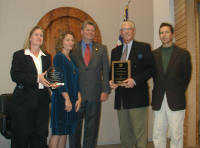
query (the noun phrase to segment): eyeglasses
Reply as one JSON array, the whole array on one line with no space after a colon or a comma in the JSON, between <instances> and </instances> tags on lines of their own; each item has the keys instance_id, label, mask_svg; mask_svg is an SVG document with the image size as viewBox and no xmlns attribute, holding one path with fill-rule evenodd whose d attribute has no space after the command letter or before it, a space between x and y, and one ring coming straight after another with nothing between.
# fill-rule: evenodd
<instances>
[{"instance_id":1,"label":"eyeglasses","mask_svg":"<svg viewBox=\"0 0 200 148\"><path fill-rule=\"evenodd\" d=\"M134 29L132 28L121 28L121 31L124 31L122 32L127 31L132 31Z\"/></svg>"}]
</instances>

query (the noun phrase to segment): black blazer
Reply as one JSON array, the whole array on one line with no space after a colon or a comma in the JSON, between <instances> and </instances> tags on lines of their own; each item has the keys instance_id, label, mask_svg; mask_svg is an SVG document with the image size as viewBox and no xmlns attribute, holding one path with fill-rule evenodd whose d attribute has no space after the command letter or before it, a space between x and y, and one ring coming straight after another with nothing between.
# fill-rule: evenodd
<instances>
[{"instance_id":1,"label":"black blazer","mask_svg":"<svg viewBox=\"0 0 200 148\"><path fill-rule=\"evenodd\" d=\"M185 96L185 92L189 83L191 76L191 71L192 69L190 56L189 52L174 45L174 48L165 74L163 71L162 60L161 50L161 46L153 52L153 54L155 61L155 72L153 78L154 82L154 86L152 94L152 106L153 110L160 110L163 100L165 91L167 96L167 101L170 109L174 111L178 110L182 110L185 109L186 103Z\"/></svg>"},{"instance_id":2,"label":"black blazer","mask_svg":"<svg viewBox=\"0 0 200 148\"><path fill-rule=\"evenodd\" d=\"M38 101L37 98L38 100L37 94L38 96L38 91L42 91L38 89L37 76L37 70L35 66L34 62L31 56L27 55L24 54L24 50L23 49L18 51L13 54L13 58L11 68L11 72L10 70L12 80L16 83L16 86L13 95L13 105L20 105L31 106L33 107L37 105ZM51 63L49 54L48 56L45 52L46 56L42 56L42 70L43 72L47 70L49 68ZM47 92L46 93L44 100L41 101L44 103L49 103L50 99L49 92L47 88L45 87L43 91Z\"/></svg>"},{"instance_id":3,"label":"black blazer","mask_svg":"<svg viewBox=\"0 0 200 148\"><path fill-rule=\"evenodd\" d=\"M121 107L121 100L123 103L123 108L128 109L133 108L144 107L149 105L149 98L147 80L152 76L153 70L153 56L150 47L150 45L145 43L133 41L133 42L130 53L128 58L131 62L131 76L134 80L136 82L136 86L132 88L128 88L118 87L115 91L115 109L120 109ZM122 45L113 49L111 53L111 62L120 60L122 53L123 47ZM111 70L113 69L110 69L110 80L111 78Z\"/></svg>"}]
</instances>

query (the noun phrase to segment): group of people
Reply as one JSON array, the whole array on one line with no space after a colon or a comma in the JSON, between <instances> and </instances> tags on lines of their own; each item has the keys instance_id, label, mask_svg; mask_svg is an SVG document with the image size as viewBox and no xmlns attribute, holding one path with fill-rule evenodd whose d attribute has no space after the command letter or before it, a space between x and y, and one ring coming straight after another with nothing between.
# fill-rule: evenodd
<instances>
[{"instance_id":1,"label":"group of people","mask_svg":"<svg viewBox=\"0 0 200 148\"><path fill-rule=\"evenodd\" d=\"M12 113L12 124L13 140L16 148L43 148L47 147L48 126L49 114L49 104L51 99L51 119L50 123L52 131L52 135L48 143L49 148L65 148L67 139L67 135L69 135L69 144L70 148L81 148L82 125L84 120L84 127L83 148L96 148L100 116L101 102L107 100L110 89L115 89L115 100L114 107L117 111L120 133L121 148L146 148L147 144L147 108L149 105L149 95L147 82L152 76L154 84L152 95L152 107L154 111L155 117L153 129L153 141L155 148L166 148L167 132L168 126L170 133L170 148L183 148L183 126L184 122L186 101L185 94L191 75L191 62L190 55L188 51L177 46L173 42L174 34L174 30L171 24L167 23L161 23L159 30L159 34L162 44L158 49L151 51L150 45L146 43L136 41L134 38L135 34L135 24L131 21L124 21L120 27L120 34L123 39L123 44L113 49L111 53L111 61L131 61L131 77L116 85L111 78L112 69L109 63L106 46L98 43L94 42L96 27L94 23L87 20L82 25L81 32L82 40L75 44L75 37L73 32L62 32L56 42L56 49L57 53L53 59L53 65L62 69L64 77L64 85L60 86L50 83L45 76L48 69L51 65L51 56L42 50L44 35L43 29L37 26L32 29L27 40L26 46L21 50L15 52L13 56L11 71L11 78L17 84L13 94ZM48 88L54 88L51 95Z\"/></svg>"}]
</instances>

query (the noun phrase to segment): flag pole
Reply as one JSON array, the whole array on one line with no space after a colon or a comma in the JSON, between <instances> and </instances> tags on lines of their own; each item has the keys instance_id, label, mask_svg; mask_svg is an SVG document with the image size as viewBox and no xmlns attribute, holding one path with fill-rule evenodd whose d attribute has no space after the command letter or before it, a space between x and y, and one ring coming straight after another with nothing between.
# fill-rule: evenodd
<instances>
[{"instance_id":1,"label":"flag pole","mask_svg":"<svg viewBox=\"0 0 200 148\"><path fill-rule=\"evenodd\" d=\"M131 1L132 0L128 0L127 4L125 6L124 12L124 16L123 21L128 21L128 17L129 19L128 14L129 5ZM122 43L123 45L123 40L120 34L117 42L117 46L121 45Z\"/></svg>"},{"instance_id":2,"label":"flag pole","mask_svg":"<svg viewBox=\"0 0 200 148\"><path fill-rule=\"evenodd\" d=\"M127 21L128 19L128 13L129 5L131 1L132 0L128 0L128 1L125 7L124 12L124 21Z\"/></svg>"}]
</instances>

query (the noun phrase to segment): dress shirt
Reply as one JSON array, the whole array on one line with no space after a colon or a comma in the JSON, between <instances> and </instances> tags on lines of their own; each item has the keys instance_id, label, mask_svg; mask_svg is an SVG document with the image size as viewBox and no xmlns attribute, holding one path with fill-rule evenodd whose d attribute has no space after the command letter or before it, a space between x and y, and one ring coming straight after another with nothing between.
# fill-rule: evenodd
<instances>
[{"instance_id":1,"label":"dress shirt","mask_svg":"<svg viewBox=\"0 0 200 148\"><path fill-rule=\"evenodd\" d=\"M133 40L131 41L127 44L126 44L124 42L123 46L123 50L122 53L123 53L126 47L126 45L129 47L128 48L126 60L128 60L131 49L133 42Z\"/></svg>"},{"instance_id":2,"label":"dress shirt","mask_svg":"<svg viewBox=\"0 0 200 148\"><path fill-rule=\"evenodd\" d=\"M131 41L127 44L124 43L123 46L123 48L122 55L126 47L126 44L128 47L128 48L126 60L128 60L131 49L133 42L133 40ZM134 79L132 77L134 85L136 85L136 83Z\"/></svg>"},{"instance_id":3,"label":"dress shirt","mask_svg":"<svg viewBox=\"0 0 200 148\"><path fill-rule=\"evenodd\" d=\"M81 47L82 51L82 55L84 59L85 57L85 52L86 44L82 39L81 44L82 49ZM89 43L90 51L90 55L92 55L92 49L93 43L91 42Z\"/></svg>"},{"instance_id":4,"label":"dress shirt","mask_svg":"<svg viewBox=\"0 0 200 148\"><path fill-rule=\"evenodd\" d=\"M29 51L31 50L29 49L25 49L25 55L27 55L31 56L33 60L37 70L38 78L37 83L38 81L38 89L44 89L44 85L41 83L39 83L39 74L42 74L42 61L41 56L43 56L41 55L46 56L42 51L43 50L40 50L38 56L37 57Z\"/></svg>"}]
</instances>

